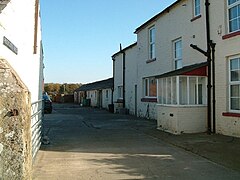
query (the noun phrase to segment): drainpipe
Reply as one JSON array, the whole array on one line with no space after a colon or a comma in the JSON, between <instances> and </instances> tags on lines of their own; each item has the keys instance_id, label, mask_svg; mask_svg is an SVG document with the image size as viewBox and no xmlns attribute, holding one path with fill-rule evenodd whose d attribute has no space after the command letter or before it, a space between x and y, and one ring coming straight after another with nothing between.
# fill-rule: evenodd
<instances>
[{"instance_id":1,"label":"drainpipe","mask_svg":"<svg viewBox=\"0 0 240 180\"><path fill-rule=\"evenodd\" d=\"M216 133L216 103L215 88L215 49L216 43L213 43L211 40L210 44L211 42L212 54L212 79L213 83L212 81L213 89L213 113L212 111L213 115L213 133Z\"/></svg>"},{"instance_id":2,"label":"drainpipe","mask_svg":"<svg viewBox=\"0 0 240 180\"><path fill-rule=\"evenodd\" d=\"M120 52L121 52L123 56L122 61L123 59L123 75L122 73L123 77L122 75L123 79L123 108L125 108L125 71L126 67L125 62L125 51L122 50L122 47L120 43Z\"/></svg>"},{"instance_id":3,"label":"drainpipe","mask_svg":"<svg viewBox=\"0 0 240 180\"><path fill-rule=\"evenodd\" d=\"M125 68L126 70L125 63L125 52L124 51L122 52L123 56L123 108L125 108Z\"/></svg>"},{"instance_id":4,"label":"drainpipe","mask_svg":"<svg viewBox=\"0 0 240 180\"><path fill-rule=\"evenodd\" d=\"M207 53L208 71L208 85L207 83L208 98L207 102L208 106L208 114L207 112L208 120L208 133L211 134L211 114L212 108L211 101L212 103L211 94L212 86L211 82L212 78L211 59L211 47L210 42L211 44L210 35L210 28L209 11L209 7L210 5L209 0L205 0L206 22L206 27L207 45Z\"/></svg>"},{"instance_id":5,"label":"drainpipe","mask_svg":"<svg viewBox=\"0 0 240 180\"><path fill-rule=\"evenodd\" d=\"M112 57L113 65L113 84L112 93L112 97L111 104L113 104L113 98L114 92L114 88L115 82L114 84L115 76L115 59L116 58Z\"/></svg>"}]
</instances>

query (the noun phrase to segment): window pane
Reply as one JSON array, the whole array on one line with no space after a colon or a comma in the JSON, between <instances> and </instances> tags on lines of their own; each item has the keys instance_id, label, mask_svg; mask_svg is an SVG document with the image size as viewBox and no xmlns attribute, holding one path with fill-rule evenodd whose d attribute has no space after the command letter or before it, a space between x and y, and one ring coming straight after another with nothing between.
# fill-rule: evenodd
<instances>
[{"instance_id":1,"label":"window pane","mask_svg":"<svg viewBox=\"0 0 240 180\"><path fill-rule=\"evenodd\" d=\"M180 104L182 105L186 105L187 103L187 78L185 77L180 77L179 84L179 94Z\"/></svg>"},{"instance_id":2,"label":"window pane","mask_svg":"<svg viewBox=\"0 0 240 180\"><path fill-rule=\"evenodd\" d=\"M156 84L157 86L156 79L155 78L151 78L149 84L149 96L154 97L158 96L157 95L156 91L157 89Z\"/></svg>"},{"instance_id":3,"label":"window pane","mask_svg":"<svg viewBox=\"0 0 240 180\"><path fill-rule=\"evenodd\" d=\"M230 23L229 27L230 25L230 32L237 31L238 29L238 21L239 20L235 19L229 22Z\"/></svg>"},{"instance_id":4,"label":"window pane","mask_svg":"<svg viewBox=\"0 0 240 180\"><path fill-rule=\"evenodd\" d=\"M194 3L195 7L195 16L199 15L200 13L200 0L195 0L195 5Z\"/></svg>"},{"instance_id":5,"label":"window pane","mask_svg":"<svg viewBox=\"0 0 240 180\"><path fill-rule=\"evenodd\" d=\"M179 69L182 68L182 59L175 61L175 69Z\"/></svg>"},{"instance_id":6,"label":"window pane","mask_svg":"<svg viewBox=\"0 0 240 180\"><path fill-rule=\"evenodd\" d=\"M148 87L149 89L149 80L147 79L146 78L144 82L145 90L145 95L144 93L145 96L149 96Z\"/></svg>"},{"instance_id":7,"label":"window pane","mask_svg":"<svg viewBox=\"0 0 240 180\"><path fill-rule=\"evenodd\" d=\"M230 92L231 96L232 97L240 97L240 85L231 85L231 91L230 89L231 93Z\"/></svg>"},{"instance_id":8,"label":"window pane","mask_svg":"<svg viewBox=\"0 0 240 180\"><path fill-rule=\"evenodd\" d=\"M231 71L231 81L240 81L240 70L234 70L236 71Z\"/></svg>"},{"instance_id":9,"label":"window pane","mask_svg":"<svg viewBox=\"0 0 240 180\"><path fill-rule=\"evenodd\" d=\"M158 79L158 97L159 95L158 99L160 104L163 104L163 100L161 99L163 99L162 95L163 91L162 93L163 89L163 84L162 86L163 81L162 83L163 79Z\"/></svg>"},{"instance_id":10,"label":"window pane","mask_svg":"<svg viewBox=\"0 0 240 180\"><path fill-rule=\"evenodd\" d=\"M230 5L240 0L228 0L228 4Z\"/></svg>"},{"instance_id":11,"label":"window pane","mask_svg":"<svg viewBox=\"0 0 240 180\"><path fill-rule=\"evenodd\" d=\"M230 20L236 18L238 15L238 7L236 6L232 8L229 10L229 16Z\"/></svg>"},{"instance_id":12,"label":"window pane","mask_svg":"<svg viewBox=\"0 0 240 180\"><path fill-rule=\"evenodd\" d=\"M150 59L156 58L155 57L155 44L151 44L150 47Z\"/></svg>"},{"instance_id":13,"label":"window pane","mask_svg":"<svg viewBox=\"0 0 240 180\"><path fill-rule=\"evenodd\" d=\"M176 77L171 78L173 79L172 82L173 89L172 94L173 104L177 104L177 94L176 96L177 88Z\"/></svg>"},{"instance_id":14,"label":"window pane","mask_svg":"<svg viewBox=\"0 0 240 180\"><path fill-rule=\"evenodd\" d=\"M150 29L150 43L156 42L155 41L155 28L151 28L153 29Z\"/></svg>"},{"instance_id":15,"label":"window pane","mask_svg":"<svg viewBox=\"0 0 240 180\"><path fill-rule=\"evenodd\" d=\"M240 110L240 98L231 98L231 109L234 110Z\"/></svg>"},{"instance_id":16,"label":"window pane","mask_svg":"<svg viewBox=\"0 0 240 180\"><path fill-rule=\"evenodd\" d=\"M166 104L166 78L164 78L163 81L163 104Z\"/></svg>"},{"instance_id":17,"label":"window pane","mask_svg":"<svg viewBox=\"0 0 240 180\"><path fill-rule=\"evenodd\" d=\"M171 104L171 78L167 78L167 104Z\"/></svg>"},{"instance_id":18,"label":"window pane","mask_svg":"<svg viewBox=\"0 0 240 180\"><path fill-rule=\"evenodd\" d=\"M239 65L238 62L239 64L239 59L235 58L237 59L232 59L230 62L230 66L231 70L235 70L239 69Z\"/></svg>"},{"instance_id":19,"label":"window pane","mask_svg":"<svg viewBox=\"0 0 240 180\"><path fill-rule=\"evenodd\" d=\"M197 96L197 91L196 82L196 78L194 77L190 77L189 80L189 102L191 105L196 104L197 104L197 98L196 100Z\"/></svg>"}]
</instances>

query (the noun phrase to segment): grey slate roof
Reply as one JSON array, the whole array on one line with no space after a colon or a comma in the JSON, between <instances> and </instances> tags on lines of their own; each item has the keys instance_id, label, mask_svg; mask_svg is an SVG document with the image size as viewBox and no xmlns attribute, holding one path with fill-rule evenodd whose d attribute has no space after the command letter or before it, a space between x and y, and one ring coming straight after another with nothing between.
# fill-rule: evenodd
<instances>
[{"instance_id":1,"label":"grey slate roof","mask_svg":"<svg viewBox=\"0 0 240 180\"><path fill-rule=\"evenodd\" d=\"M99 90L104 89L113 88L113 78L108 78L110 79L106 79L104 80L91 83L82 85L81 87L74 91L84 91L95 90Z\"/></svg>"}]
</instances>

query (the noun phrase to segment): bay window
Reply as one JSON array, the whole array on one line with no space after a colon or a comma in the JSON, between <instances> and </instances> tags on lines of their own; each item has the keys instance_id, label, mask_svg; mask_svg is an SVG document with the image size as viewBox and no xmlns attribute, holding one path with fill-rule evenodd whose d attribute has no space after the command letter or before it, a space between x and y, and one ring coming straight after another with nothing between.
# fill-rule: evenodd
<instances>
[{"instance_id":1,"label":"bay window","mask_svg":"<svg viewBox=\"0 0 240 180\"><path fill-rule=\"evenodd\" d=\"M206 99L207 95L206 90L206 77L198 76L172 76L174 77L169 77L158 79L158 101L160 104L175 105L206 105Z\"/></svg>"}]
</instances>

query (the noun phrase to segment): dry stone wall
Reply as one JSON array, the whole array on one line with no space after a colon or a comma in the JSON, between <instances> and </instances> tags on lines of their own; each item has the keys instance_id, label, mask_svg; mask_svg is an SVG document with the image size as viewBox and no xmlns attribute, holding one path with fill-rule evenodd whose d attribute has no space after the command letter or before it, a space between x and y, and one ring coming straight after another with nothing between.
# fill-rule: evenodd
<instances>
[{"instance_id":1,"label":"dry stone wall","mask_svg":"<svg viewBox=\"0 0 240 180\"><path fill-rule=\"evenodd\" d=\"M14 71L10 66L4 59L0 59L0 179L31 179L31 169L32 165L31 148L31 110L30 95L26 87Z\"/></svg>"}]
</instances>

